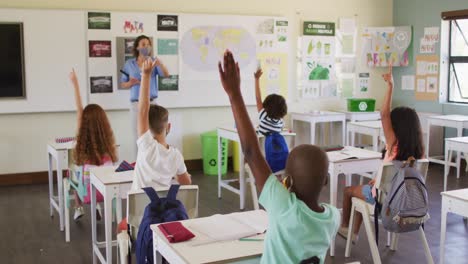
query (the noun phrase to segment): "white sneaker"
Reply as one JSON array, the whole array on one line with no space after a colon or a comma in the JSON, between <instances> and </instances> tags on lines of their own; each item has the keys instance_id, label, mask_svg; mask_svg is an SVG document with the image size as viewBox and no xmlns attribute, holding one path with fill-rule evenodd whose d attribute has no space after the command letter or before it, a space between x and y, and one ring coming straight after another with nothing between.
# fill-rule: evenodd
<instances>
[{"instance_id":1,"label":"white sneaker","mask_svg":"<svg viewBox=\"0 0 468 264\"><path fill-rule=\"evenodd\" d=\"M84 210L82 206L78 207L76 207L74 211L74 221L78 221L84 214Z\"/></svg>"},{"instance_id":2,"label":"white sneaker","mask_svg":"<svg viewBox=\"0 0 468 264\"><path fill-rule=\"evenodd\" d=\"M343 238L347 240L348 239L347 235L348 237L348 228L346 227L341 227L341 225L338 231L338 234L343 237ZM352 234L352 243L354 244L358 241L359 237L358 235L354 234Z\"/></svg>"}]
</instances>

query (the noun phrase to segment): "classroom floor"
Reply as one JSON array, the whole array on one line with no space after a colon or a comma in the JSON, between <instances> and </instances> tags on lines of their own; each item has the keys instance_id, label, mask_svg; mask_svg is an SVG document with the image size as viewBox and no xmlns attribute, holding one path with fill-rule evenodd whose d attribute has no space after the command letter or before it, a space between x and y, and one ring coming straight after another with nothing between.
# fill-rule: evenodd
<instances>
[{"instance_id":1,"label":"classroom floor","mask_svg":"<svg viewBox=\"0 0 468 264\"><path fill-rule=\"evenodd\" d=\"M58 224L58 217L50 218L48 202L48 185L38 185L7 187L0 187L0 255L3 263L61 263L74 264L91 263L91 231L89 213L89 208L84 209L87 214L77 223L71 222L71 243L64 243L64 233L59 231ZM200 186L200 216L207 216L217 213L228 213L238 211L239 199L235 194L224 190L222 200L217 200L217 177L204 175L200 172L192 174L194 183ZM427 184L430 196L431 218L426 225L426 234L435 263L438 263L439 255L441 191L443 184L443 167L439 165L431 165L428 176ZM425 263L423 249L417 234L406 234L400 236L399 245L397 252L391 252L385 245L386 236L380 227L381 233L379 247L383 263ZM446 248L446 263L468 263L468 227L461 216L449 215L448 220ZM327 257L326 263L345 263L355 261L363 263L372 263L369 248L365 234L362 227L359 242L354 246L350 259L344 259L345 241L339 236L336 241L336 254L334 258ZM463 172L459 181L452 173L449 177L448 189L468 188L468 176L463 167ZM329 195L328 189L324 189L321 195L322 201L327 202ZM103 223L99 222L98 229L102 233ZM344 186L344 178L340 178L340 186ZM249 197L248 209L252 208Z\"/></svg>"}]
</instances>

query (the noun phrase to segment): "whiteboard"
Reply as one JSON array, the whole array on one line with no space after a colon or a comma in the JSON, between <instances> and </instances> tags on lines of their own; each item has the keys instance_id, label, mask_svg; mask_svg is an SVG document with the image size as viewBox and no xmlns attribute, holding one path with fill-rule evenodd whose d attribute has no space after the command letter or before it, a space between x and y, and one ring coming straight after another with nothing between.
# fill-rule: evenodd
<instances>
[{"instance_id":1,"label":"whiteboard","mask_svg":"<svg viewBox=\"0 0 468 264\"><path fill-rule=\"evenodd\" d=\"M181 46L179 42L178 55L174 56L157 54L157 38L164 38L181 39L181 27L193 25L196 20L199 25L215 25L238 26L246 28L257 40L256 28L258 23L267 19L279 19L287 21L287 19L278 17L254 16L226 15L191 14L182 14L166 13L158 15L178 15L178 32L157 31L157 19L158 13L154 12L141 13L127 12L109 12L111 16L111 30L87 30L87 40L104 40L111 41L112 49L112 58L89 58L88 53L86 55L88 63L88 91L90 103L96 103L107 109L127 109L130 104L130 95L128 90L119 89L120 76L116 69L117 65L116 52L117 48L116 37L134 37L144 34L153 39L154 54L158 56L166 66L171 74L179 74L179 91L159 91L157 103L169 108L229 106L229 100L221 86L217 72L212 72L212 76L195 80L184 76L181 60ZM257 65L256 58L247 70L242 72L242 90L246 104L255 105L253 74ZM90 76L112 76L113 82L113 93L90 93L89 80ZM293 77L295 72L293 66L293 48L286 41L280 48L269 50L267 52L281 52L286 54L288 77L287 89L290 93L294 84ZM125 21L137 21L144 24L144 32L124 32ZM288 25L288 42L291 38L291 31Z\"/></svg>"},{"instance_id":2,"label":"whiteboard","mask_svg":"<svg viewBox=\"0 0 468 264\"><path fill-rule=\"evenodd\" d=\"M85 35L85 19L83 11L47 10L7 9L0 9L0 22L23 22L23 27L26 94L26 99L0 99L0 113L54 112L70 111L75 109L73 89L68 79L68 74L74 66L81 86L81 94L86 103L86 59L84 55L86 51L84 39Z\"/></svg>"}]
</instances>

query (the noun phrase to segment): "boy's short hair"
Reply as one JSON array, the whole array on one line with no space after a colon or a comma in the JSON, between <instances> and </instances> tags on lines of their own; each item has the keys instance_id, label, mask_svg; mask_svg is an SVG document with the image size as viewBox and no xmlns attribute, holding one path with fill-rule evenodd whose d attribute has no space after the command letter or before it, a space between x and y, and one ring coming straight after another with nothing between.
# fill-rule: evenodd
<instances>
[{"instance_id":1,"label":"boy's short hair","mask_svg":"<svg viewBox=\"0 0 468 264\"><path fill-rule=\"evenodd\" d=\"M285 99L281 95L275 94L270 94L264 99L263 103L263 107L267 114L267 116L273 119L280 119L284 117L287 113L287 105Z\"/></svg>"},{"instance_id":2,"label":"boy's short hair","mask_svg":"<svg viewBox=\"0 0 468 264\"><path fill-rule=\"evenodd\" d=\"M167 122L168 124L168 119L169 113L167 109L159 105L150 105L149 114L149 123L150 129L153 133L158 134L162 134L166 128Z\"/></svg>"}]
</instances>

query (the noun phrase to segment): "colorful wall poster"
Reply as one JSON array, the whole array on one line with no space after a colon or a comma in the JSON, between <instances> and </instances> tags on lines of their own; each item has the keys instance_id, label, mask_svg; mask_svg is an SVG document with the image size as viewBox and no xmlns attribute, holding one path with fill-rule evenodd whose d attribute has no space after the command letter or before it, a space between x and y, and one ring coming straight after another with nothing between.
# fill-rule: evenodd
<instances>
[{"instance_id":1,"label":"colorful wall poster","mask_svg":"<svg viewBox=\"0 0 468 264\"><path fill-rule=\"evenodd\" d=\"M370 77L370 73L359 73L358 76L358 80L359 90L361 93L365 93L369 91Z\"/></svg>"},{"instance_id":2,"label":"colorful wall poster","mask_svg":"<svg viewBox=\"0 0 468 264\"><path fill-rule=\"evenodd\" d=\"M416 58L416 66L415 87L416 85L415 98L416 100L427 101L437 101L439 96L438 94L439 62L439 56L435 55L417 55Z\"/></svg>"},{"instance_id":3,"label":"colorful wall poster","mask_svg":"<svg viewBox=\"0 0 468 264\"><path fill-rule=\"evenodd\" d=\"M158 39L157 44L158 55L177 55L178 53L178 39Z\"/></svg>"},{"instance_id":4,"label":"colorful wall poster","mask_svg":"<svg viewBox=\"0 0 468 264\"><path fill-rule=\"evenodd\" d=\"M111 41L104 41L98 40L100 41L94 40L90 40L89 43L89 57L111 57Z\"/></svg>"},{"instance_id":5,"label":"colorful wall poster","mask_svg":"<svg viewBox=\"0 0 468 264\"><path fill-rule=\"evenodd\" d=\"M263 98L270 94L278 94L282 96L287 99L288 95L288 57L286 53L260 53L256 55L263 72L263 74L260 80L260 85L262 92Z\"/></svg>"},{"instance_id":6,"label":"colorful wall poster","mask_svg":"<svg viewBox=\"0 0 468 264\"><path fill-rule=\"evenodd\" d=\"M111 13L103 12L88 12L88 29L111 30Z\"/></svg>"},{"instance_id":7,"label":"colorful wall poster","mask_svg":"<svg viewBox=\"0 0 468 264\"><path fill-rule=\"evenodd\" d=\"M136 20L125 20L123 25L124 33L144 33L144 22Z\"/></svg>"},{"instance_id":8,"label":"colorful wall poster","mask_svg":"<svg viewBox=\"0 0 468 264\"><path fill-rule=\"evenodd\" d=\"M178 91L179 89L179 76L177 75L169 75L171 76L167 77L158 76L158 89L161 91Z\"/></svg>"},{"instance_id":9,"label":"colorful wall poster","mask_svg":"<svg viewBox=\"0 0 468 264\"><path fill-rule=\"evenodd\" d=\"M113 91L113 87L112 76L97 76L93 77L90 77L90 84L91 92L92 94L97 93L112 93Z\"/></svg>"},{"instance_id":10,"label":"colorful wall poster","mask_svg":"<svg viewBox=\"0 0 468 264\"><path fill-rule=\"evenodd\" d=\"M276 22L276 29L277 41L280 42L286 42L288 37L288 21L283 21L279 20L277 21Z\"/></svg>"},{"instance_id":11,"label":"colorful wall poster","mask_svg":"<svg viewBox=\"0 0 468 264\"><path fill-rule=\"evenodd\" d=\"M176 15L157 15L157 30L160 31L178 31L178 16Z\"/></svg>"},{"instance_id":12,"label":"colorful wall poster","mask_svg":"<svg viewBox=\"0 0 468 264\"><path fill-rule=\"evenodd\" d=\"M368 67L387 67L391 61L394 67L403 66L408 66L411 60L412 52L411 46L412 42L412 30L411 26L404 26L400 27L369 27L363 29L362 38L363 51L362 56L362 61L365 61Z\"/></svg>"}]
</instances>

